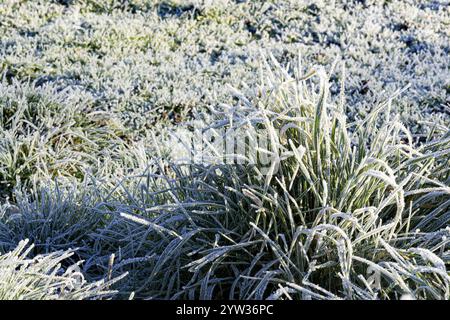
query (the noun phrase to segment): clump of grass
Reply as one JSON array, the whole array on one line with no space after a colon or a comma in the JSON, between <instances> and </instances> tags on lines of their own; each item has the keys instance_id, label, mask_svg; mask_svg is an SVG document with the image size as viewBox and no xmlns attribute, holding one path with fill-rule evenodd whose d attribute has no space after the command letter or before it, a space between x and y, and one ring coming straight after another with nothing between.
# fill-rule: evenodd
<instances>
[{"instance_id":1,"label":"clump of grass","mask_svg":"<svg viewBox=\"0 0 450 320\"><path fill-rule=\"evenodd\" d=\"M287 299L399 299L405 296L417 299L449 299L448 251L450 190L449 183L450 131L417 146L408 130L396 117L391 117L390 100L375 107L365 120L347 124L344 99L337 105L330 104L328 94L328 74L319 66L304 78L300 73L301 67L295 65L291 73L273 58L267 67L254 96L246 97L237 93L241 103L227 112L218 112L218 123L207 128L225 128L228 136L245 126L257 126L259 135L268 135L270 142L269 148L258 150L272 158L270 169L257 165L217 165L172 167L172 176L147 176L153 184L165 179L166 187L158 192L159 197L166 194L156 205L141 210L160 212L153 217L148 215L149 221L131 217L133 221L149 226L159 225L172 231L160 239L166 244L150 252L160 256L148 281L150 290L159 297L254 299L268 298ZM319 83L311 81L317 75Z\"/></svg>"},{"instance_id":2,"label":"clump of grass","mask_svg":"<svg viewBox=\"0 0 450 320\"><path fill-rule=\"evenodd\" d=\"M84 276L79 267L80 263L75 264L65 269L61 269L61 262L72 255L74 251L59 251L45 255L38 255L33 258L28 258L28 255L34 246L28 244L28 240L22 240L14 250L0 256L0 300L65 300L100 299L112 297L116 292L109 288L121 278L105 281L98 281L93 283L89 283L85 280Z\"/></svg>"},{"instance_id":3,"label":"clump of grass","mask_svg":"<svg viewBox=\"0 0 450 320\"><path fill-rule=\"evenodd\" d=\"M111 112L95 110L89 97L76 90L70 88L60 91L48 86L39 87L35 83L24 83L16 81L10 85L3 81L0 85L0 189L3 197L10 196L13 188L34 188L47 185L55 178L71 182L82 181L90 174L100 176L117 175L122 168L134 164L136 159L134 151L136 146L119 120Z\"/></svg>"},{"instance_id":4,"label":"clump of grass","mask_svg":"<svg viewBox=\"0 0 450 320\"><path fill-rule=\"evenodd\" d=\"M272 275L267 272L247 275L260 279L249 281L255 290L263 283L279 289L278 295L289 297L365 299L372 298L399 298L403 293L418 298L449 298L449 277L445 266L448 261L448 232L450 196L449 180L450 148L450 131L420 146L414 146L411 133L397 118L391 118L390 100L378 106L362 121L347 124L343 97L338 105L330 105L328 97L328 76L320 66L302 80L299 66L294 68L294 76L272 59L272 67L268 65L257 96L241 99L242 105L232 110L227 128L235 129L245 125L257 125L261 132L269 136L271 144L268 149L260 151L271 156L272 162L267 175L261 175L257 165L240 183L237 193L250 204L242 209L249 213L249 226L267 249L265 265L273 262ZM379 271L380 279L377 287L370 285L366 277L369 269ZM320 78L317 92L308 80L314 74ZM425 237L433 242L432 246L424 245ZM258 291L248 291L251 297Z\"/></svg>"}]
</instances>

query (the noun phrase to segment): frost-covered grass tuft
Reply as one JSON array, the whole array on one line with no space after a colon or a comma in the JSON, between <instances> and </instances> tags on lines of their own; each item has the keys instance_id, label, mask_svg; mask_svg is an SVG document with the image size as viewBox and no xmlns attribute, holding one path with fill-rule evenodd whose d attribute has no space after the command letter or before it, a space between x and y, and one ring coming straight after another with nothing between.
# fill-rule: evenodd
<instances>
[{"instance_id":1,"label":"frost-covered grass tuft","mask_svg":"<svg viewBox=\"0 0 450 320\"><path fill-rule=\"evenodd\" d=\"M79 263L72 265L65 269L61 268L61 262L72 255L74 251L59 251L45 255L39 255L29 258L28 256L33 247L28 245L28 240L22 240L14 250L0 256L0 300L67 300L96 299L109 298L117 293L109 288L120 278L112 280L89 283L85 280L83 273L80 270Z\"/></svg>"},{"instance_id":2,"label":"frost-covered grass tuft","mask_svg":"<svg viewBox=\"0 0 450 320\"><path fill-rule=\"evenodd\" d=\"M56 177L67 182L82 181L88 174L100 177L118 176L128 174L126 166L137 167L139 162L146 161L145 157L139 149L140 143L133 143L129 130L122 125L114 113L95 109L92 105L92 101L80 91L69 88L62 91L50 86L37 87L35 83L20 83L16 81L8 85L5 80L0 85L0 197L9 197L14 187L36 187L48 184Z\"/></svg>"}]
</instances>

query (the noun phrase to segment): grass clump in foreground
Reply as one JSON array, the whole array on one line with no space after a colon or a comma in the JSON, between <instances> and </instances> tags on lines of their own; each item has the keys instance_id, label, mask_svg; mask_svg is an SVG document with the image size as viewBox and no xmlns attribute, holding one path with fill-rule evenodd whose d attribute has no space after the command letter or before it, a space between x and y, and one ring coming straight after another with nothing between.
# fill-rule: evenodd
<instances>
[{"instance_id":1,"label":"grass clump in foreground","mask_svg":"<svg viewBox=\"0 0 450 320\"><path fill-rule=\"evenodd\" d=\"M65 270L61 268L61 261L71 256L74 253L70 251L62 251L56 252L46 255L38 255L31 259L27 257L34 246L27 246L29 240L22 240L14 250L6 254L0 256L0 299L5 300L21 300L25 299L40 300L65 299L98 299L113 296L117 291L110 290L110 286L120 279L115 279L111 281L100 281L93 283L87 283L83 275L79 270L78 264L74 264Z\"/></svg>"},{"instance_id":2,"label":"grass clump in foreground","mask_svg":"<svg viewBox=\"0 0 450 320\"><path fill-rule=\"evenodd\" d=\"M38 244L36 253L46 249L45 243L62 244L50 239L62 231L72 240L70 247L80 247L79 258L87 261L83 271L87 278L96 279L123 274L130 274L115 285L119 299L134 294L138 298L167 299L187 298L192 299L395 299L410 297L417 299L449 299L450 291L449 261L450 179L450 133L447 129L433 132L425 143L417 145L408 130L392 113L390 101L379 105L363 120L348 124L343 93L339 105L332 105L328 98L328 74L319 66L303 78L300 66L284 68L272 58L252 96L236 93L239 103L213 112L214 120L206 126L231 138L244 127L256 127L259 134L270 138L268 148L258 151L272 158L271 166L219 164L174 164L167 160L155 159L144 174L126 178L113 190L104 190L100 183L89 183L69 197L61 197L61 190L43 192L18 202L14 210L4 210L0 220L0 228L12 237L21 229L20 238L28 237ZM75 215L90 211L89 233L82 232L83 222L78 219L70 220L66 215ZM52 224L53 230L40 228L30 218L34 215ZM251 147L253 136L238 136ZM116 258L114 265L109 258L113 253ZM57 205L61 199L66 199L64 206ZM27 220L13 217L28 216Z\"/></svg>"}]
</instances>

